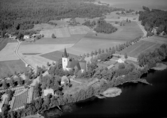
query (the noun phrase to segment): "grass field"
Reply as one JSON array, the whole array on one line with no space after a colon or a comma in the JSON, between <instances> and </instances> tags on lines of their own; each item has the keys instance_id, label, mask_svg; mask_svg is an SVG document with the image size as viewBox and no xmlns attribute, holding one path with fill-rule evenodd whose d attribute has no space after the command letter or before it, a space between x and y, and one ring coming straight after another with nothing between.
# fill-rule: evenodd
<instances>
[{"instance_id":1,"label":"grass field","mask_svg":"<svg viewBox=\"0 0 167 118\"><path fill-rule=\"evenodd\" d=\"M101 48L101 49L105 49L111 47L124 43L124 41L117 41L98 39L84 38L81 40L76 44L72 47L68 48L67 51L68 52L72 54L79 55L81 55L85 53L91 53L89 52L93 51L97 50Z\"/></svg>"},{"instance_id":2,"label":"grass field","mask_svg":"<svg viewBox=\"0 0 167 118\"><path fill-rule=\"evenodd\" d=\"M136 22L132 22L125 25L126 26L118 27L118 30L114 33L110 34L106 34L98 33L97 37L94 33L88 33L85 37L85 38L100 39L105 39L119 41L127 41L132 40L136 38L141 37L143 34L142 30L140 28Z\"/></svg>"},{"instance_id":3,"label":"grass field","mask_svg":"<svg viewBox=\"0 0 167 118\"><path fill-rule=\"evenodd\" d=\"M142 41L140 41L137 43L129 47L124 49L124 50L119 53L124 54L125 54L125 53L129 56L137 58L139 55L140 54L143 52L145 52L153 50L158 47L160 46L160 44L146 41L140 40Z\"/></svg>"},{"instance_id":4,"label":"grass field","mask_svg":"<svg viewBox=\"0 0 167 118\"><path fill-rule=\"evenodd\" d=\"M56 51L42 55L41 56L54 61L57 61L62 58L63 52L64 51ZM70 57L77 59L80 58L78 56L71 54L69 54L69 58ZM68 50L67 51L68 53Z\"/></svg>"},{"instance_id":5,"label":"grass field","mask_svg":"<svg viewBox=\"0 0 167 118\"><path fill-rule=\"evenodd\" d=\"M74 44L33 44L31 45L21 45L19 49L19 53L23 53L21 54L28 53L41 53L39 54L47 53L59 50L70 47Z\"/></svg>"},{"instance_id":6,"label":"grass field","mask_svg":"<svg viewBox=\"0 0 167 118\"><path fill-rule=\"evenodd\" d=\"M22 42L21 46L22 45L26 45L41 44L72 44L77 42L86 35L84 34L78 34L74 35L71 35L71 37L57 38L56 39L50 38L42 38L42 39L35 41L37 42L32 43L26 42Z\"/></svg>"},{"instance_id":7,"label":"grass field","mask_svg":"<svg viewBox=\"0 0 167 118\"><path fill-rule=\"evenodd\" d=\"M20 72L21 71L22 72L26 70L25 64L20 60L13 60L11 61L0 61L0 77L5 76L9 73L13 73L12 74L16 71L16 72Z\"/></svg>"},{"instance_id":8,"label":"grass field","mask_svg":"<svg viewBox=\"0 0 167 118\"><path fill-rule=\"evenodd\" d=\"M13 105L12 110L14 110L18 108L23 107L26 102L27 104L28 91L25 91L25 92L17 96L15 96L15 99Z\"/></svg>"},{"instance_id":9,"label":"grass field","mask_svg":"<svg viewBox=\"0 0 167 118\"><path fill-rule=\"evenodd\" d=\"M4 61L13 60L18 60L19 59L15 54L15 52L14 52L18 44L19 43L8 43L0 52L0 61Z\"/></svg>"},{"instance_id":10,"label":"grass field","mask_svg":"<svg viewBox=\"0 0 167 118\"><path fill-rule=\"evenodd\" d=\"M162 44L167 43L167 38L163 37L155 36L150 36L152 37L144 38L142 40L155 43Z\"/></svg>"},{"instance_id":11,"label":"grass field","mask_svg":"<svg viewBox=\"0 0 167 118\"><path fill-rule=\"evenodd\" d=\"M9 39L0 38L0 52L7 44Z\"/></svg>"}]
</instances>

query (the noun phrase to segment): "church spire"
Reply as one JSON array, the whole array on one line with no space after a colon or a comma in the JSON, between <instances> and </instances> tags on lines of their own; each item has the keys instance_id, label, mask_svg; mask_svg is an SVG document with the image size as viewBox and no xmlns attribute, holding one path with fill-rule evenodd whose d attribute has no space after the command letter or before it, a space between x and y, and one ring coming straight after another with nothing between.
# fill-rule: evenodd
<instances>
[{"instance_id":1,"label":"church spire","mask_svg":"<svg viewBox=\"0 0 167 118\"><path fill-rule=\"evenodd\" d=\"M66 48L64 48L64 52L63 57L69 58L68 57L68 55L66 51Z\"/></svg>"}]
</instances>

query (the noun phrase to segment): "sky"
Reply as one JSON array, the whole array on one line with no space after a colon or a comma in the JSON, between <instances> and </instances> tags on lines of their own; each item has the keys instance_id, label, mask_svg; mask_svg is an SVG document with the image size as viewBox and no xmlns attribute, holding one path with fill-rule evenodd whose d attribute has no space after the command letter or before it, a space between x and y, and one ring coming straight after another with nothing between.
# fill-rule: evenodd
<instances>
[{"instance_id":1,"label":"sky","mask_svg":"<svg viewBox=\"0 0 167 118\"><path fill-rule=\"evenodd\" d=\"M144 6L147 6L151 8L163 9L167 9L167 0L98 0L101 1L108 2L112 4L117 7L123 7L129 9L127 8L132 9L137 9L135 10L140 9L141 9L143 5Z\"/></svg>"}]
</instances>

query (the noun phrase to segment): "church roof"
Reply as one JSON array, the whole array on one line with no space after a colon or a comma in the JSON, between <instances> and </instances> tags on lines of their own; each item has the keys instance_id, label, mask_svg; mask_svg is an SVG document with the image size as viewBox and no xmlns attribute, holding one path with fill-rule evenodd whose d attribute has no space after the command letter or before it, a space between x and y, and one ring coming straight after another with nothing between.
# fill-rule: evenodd
<instances>
[{"instance_id":1,"label":"church roof","mask_svg":"<svg viewBox=\"0 0 167 118\"><path fill-rule=\"evenodd\" d=\"M80 66L78 60L76 60L72 58L70 59L69 59L67 67L70 68L72 68L77 67L80 71Z\"/></svg>"},{"instance_id":2,"label":"church roof","mask_svg":"<svg viewBox=\"0 0 167 118\"><path fill-rule=\"evenodd\" d=\"M64 54L61 56L68 58L69 55L67 54L66 47L64 50Z\"/></svg>"}]
</instances>

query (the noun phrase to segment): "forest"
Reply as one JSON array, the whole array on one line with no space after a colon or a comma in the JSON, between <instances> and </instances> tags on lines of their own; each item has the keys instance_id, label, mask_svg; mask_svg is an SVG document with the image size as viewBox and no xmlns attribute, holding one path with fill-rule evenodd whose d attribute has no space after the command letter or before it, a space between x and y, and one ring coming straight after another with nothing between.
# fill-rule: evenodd
<instances>
[{"instance_id":1,"label":"forest","mask_svg":"<svg viewBox=\"0 0 167 118\"><path fill-rule=\"evenodd\" d=\"M101 17L103 14L116 10L116 9L106 6L101 5L101 6L96 5L92 3L84 2L89 0L34 0L1 0L0 3L0 32L4 31L9 32L23 31L29 29L33 28L34 23L35 24L47 22L54 19L71 18L79 17L83 18L87 17L88 18Z\"/></svg>"},{"instance_id":2,"label":"forest","mask_svg":"<svg viewBox=\"0 0 167 118\"><path fill-rule=\"evenodd\" d=\"M150 9L147 7L143 7L143 11L140 11L139 14L140 14L139 19L140 20L142 24L145 28L148 33L148 35L153 35L152 32L153 29L156 28L156 34L158 35L162 33L163 31L165 35L166 33L167 35L167 11L165 11L157 9Z\"/></svg>"},{"instance_id":3,"label":"forest","mask_svg":"<svg viewBox=\"0 0 167 118\"><path fill-rule=\"evenodd\" d=\"M102 18L101 17L98 21L97 26L94 30L99 33L102 33L109 34L114 32L117 31L117 28L112 25L113 24L108 23Z\"/></svg>"}]
</instances>

